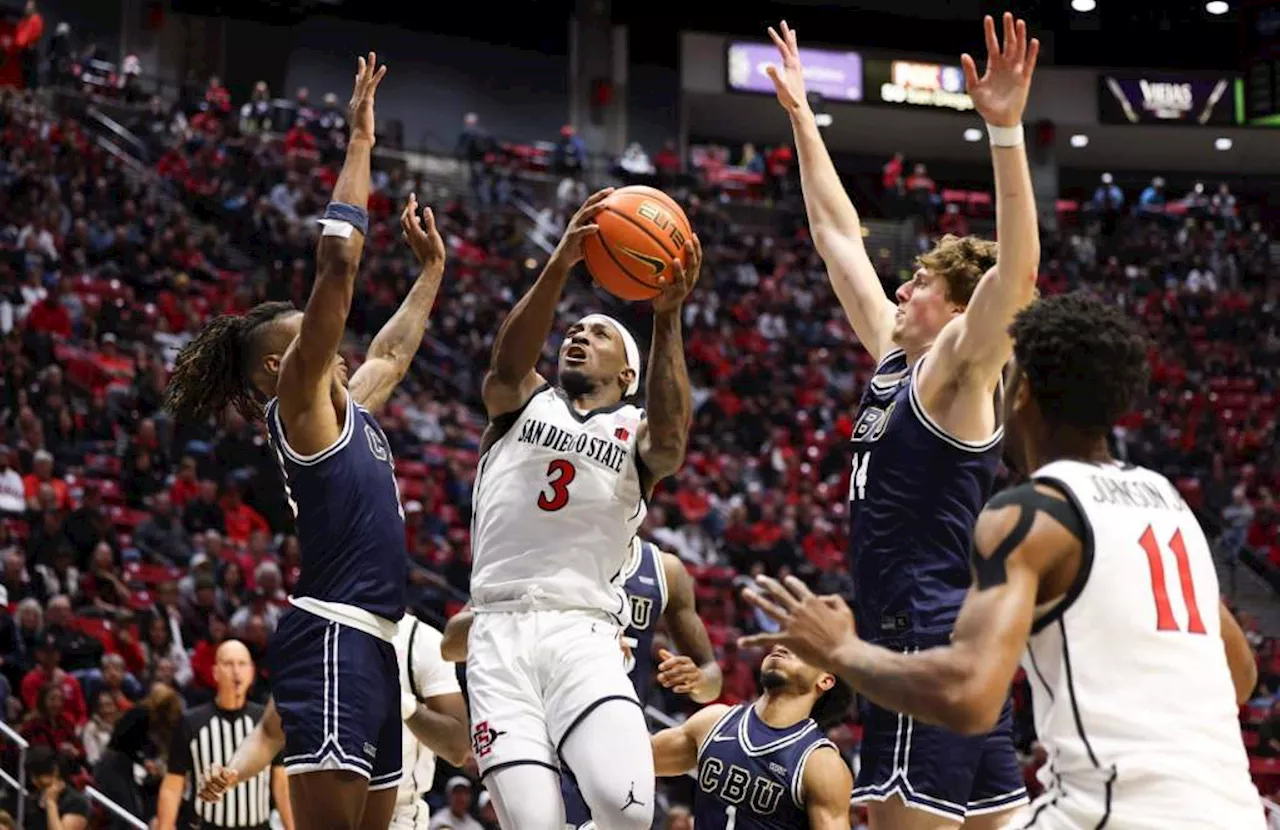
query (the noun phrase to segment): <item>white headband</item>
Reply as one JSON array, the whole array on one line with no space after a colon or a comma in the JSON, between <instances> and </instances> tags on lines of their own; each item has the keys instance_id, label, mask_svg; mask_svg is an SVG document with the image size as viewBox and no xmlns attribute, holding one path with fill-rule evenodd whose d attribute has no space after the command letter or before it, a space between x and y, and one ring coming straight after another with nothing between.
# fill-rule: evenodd
<instances>
[{"instance_id":1,"label":"white headband","mask_svg":"<svg viewBox=\"0 0 1280 830\"><path fill-rule=\"evenodd\" d=\"M594 313L588 315L580 320L578 324L587 325L596 322L608 324L616 330L623 342L627 367L633 370L634 376L626 391L627 396L635 395L639 387L641 366L639 349L636 341L627 328L615 319L605 314Z\"/></svg>"}]
</instances>

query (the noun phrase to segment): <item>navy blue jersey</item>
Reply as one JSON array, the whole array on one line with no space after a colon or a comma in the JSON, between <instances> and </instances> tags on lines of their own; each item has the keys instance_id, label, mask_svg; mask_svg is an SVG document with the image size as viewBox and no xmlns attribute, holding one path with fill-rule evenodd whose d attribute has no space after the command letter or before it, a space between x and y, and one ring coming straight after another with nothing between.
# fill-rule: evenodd
<instances>
[{"instance_id":1,"label":"navy blue jersey","mask_svg":"<svg viewBox=\"0 0 1280 830\"><path fill-rule=\"evenodd\" d=\"M623 572L625 592L630 602L631 621L624 634L631 649L634 663L628 671L642 708L647 704L653 681L654 661L652 651L655 629L665 609L668 597L662 553L656 546L637 537L633 542L633 556ZM636 547L640 548L638 557L634 552Z\"/></svg>"},{"instance_id":2,"label":"navy blue jersey","mask_svg":"<svg viewBox=\"0 0 1280 830\"><path fill-rule=\"evenodd\" d=\"M295 517L295 525L302 555L301 572L293 595L354 606L395 623L403 615L406 601L407 551L404 519L388 440L369 411L354 404L348 394L347 414L340 437L330 449L308 456L298 455L288 445L275 398L267 405L266 416L270 441L282 471L286 497Z\"/></svg>"},{"instance_id":3,"label":"navy blue jersey","mask_svg":"<svg viewBox=\"0 0 1280 830\"><path fill-rule=\"evenodd\" d=\"M810 826L803 803L803 776L805 763L812 752L822 747L834 747L811 718L777 730L764 723L755 712L754 704L740 704L731 708L712 729L699 748L694 807L694 826L700 830L795 830Z\"/></svg>"},{"instance_id":4,"label":"navy blue jersey","mask_svg":"<svg viewBox=\"0 0 1280 830\"><path fill-rule=\"evenodd\" d=\"M854 608L860 635L873 640L935 640L949 635L969 586L971 535L978 515L989 496L1000 460L1001 426L987 442L963 442L946 434L927 414L916 396L914 378L922 361L910 368L903 352L896 349L884 356L864 393L852 437L853 463L849 497L851 562L855 594Z\"/></svg>"}]
</instances>

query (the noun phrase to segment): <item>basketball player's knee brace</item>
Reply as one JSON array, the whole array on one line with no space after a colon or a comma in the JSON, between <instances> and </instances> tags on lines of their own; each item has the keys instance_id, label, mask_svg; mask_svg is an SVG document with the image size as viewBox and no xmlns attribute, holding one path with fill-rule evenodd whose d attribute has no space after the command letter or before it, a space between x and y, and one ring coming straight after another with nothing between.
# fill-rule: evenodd
<instances>
[{"instance_id":1,"label":"basketball player's knee brace","mask_svg":"<svg viewBox=\"0 0 1280 830\"><path fill-rule=\"evenodd\" d=\"M643 713L633 700L607 700L583 718L563 741L560 753L576 777L583 799L590 809L593 822L599 830L648 830L652 823L655 786L652 751Z\"/></svg>"}]
</instances>

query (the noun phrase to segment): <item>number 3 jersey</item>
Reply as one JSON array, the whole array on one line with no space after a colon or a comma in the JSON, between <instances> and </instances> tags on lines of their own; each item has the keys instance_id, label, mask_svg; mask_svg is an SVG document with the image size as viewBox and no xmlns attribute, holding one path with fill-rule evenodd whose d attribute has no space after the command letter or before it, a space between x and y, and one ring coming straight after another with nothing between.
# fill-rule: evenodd
<instances>
[{"instance_id":1,"label":"number 3 jersey","mask_svg":"<svg viewBox=\"0 0 1280 830\"><path fill-rule=\"evenodd\" d=\"M1211 551L1196 517L1167 478L1150 470L1125 465L1056 461L1036 471L1031 478L1066 495L1084 521L1080 573L1063 598L1038 608L1023 663L1032 689L1036 734L1049 753L1039 775L1047 790L1027 811L1040 814L1039 823L1010 825L1014 827L1106 827L1120 830L1263 829L1263 815L1243 744L1234 689L1221 635L1218 580Z\"/></svg>"},{"instance_id":2,"label":"number 3 jersey","mask_svg":"<svg viewBox=\"0 0 1280 830\"><path fill-rule=\"evenodd\" d=\"M560 389L544 386L519 410L494 420L490 428L502 432L481 458L473 490L471 595L474 606L482 610L591 609L606 612L625 627L630 615L620 576L631 552L630 541L647 513L636 458L638 433L645 416L643 410L626 402L580 414Z\"/></svg>"},{"instance_id":3,"label":"number 3 jersey","mask_svg":"<svg viewBox=\"0 0 1280 830\"><path fill-rule=\"evenodd\" d=\"M985 442L966 442L950 436L927 414L916 393L917 374L927 355L912 367L899 348L886 353L866 387L851 439L853 460L849 496L851 566L854 579L854 608L859 634L873 641L926 646L947 640L970 584L969 551L976 518L991 491L1000 458L1001 427Z\"/></svg>"}]
</instances>

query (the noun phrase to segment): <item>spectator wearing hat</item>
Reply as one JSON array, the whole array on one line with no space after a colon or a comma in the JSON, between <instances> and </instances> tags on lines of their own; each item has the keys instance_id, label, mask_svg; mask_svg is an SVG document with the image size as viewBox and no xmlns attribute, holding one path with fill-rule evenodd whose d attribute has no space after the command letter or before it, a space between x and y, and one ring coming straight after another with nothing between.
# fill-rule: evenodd
<instances>
[{"instance_id":1,"label":"spectator wearing hat","mask_svg":"<svg viewBox=\"0 0 1280 830\"><path fill-rule=\"evenodd\" d=\"M37 641L35 652L37 665L23 677L20 690L23 705L29 710L35 709L40 697L41 689L47 686L54 686L62 692L64 699L64 710L76 726L87 720L86 704L79 681L59 666L62 655L57 635L47 631L42 633Z\"/></svg>"},{"instance_id":2,"label":"spectator wearing hat","mask_svg":"<svg viewBox=\"0 0 1280 830\"><path fill-rule=\"evenodd\" d=\"M464 776L454 776L447 781L445 788L447 801L445 806L432 816L428 826L430 830L484 830L483 826L470 813L473 800L473 788L470 779Z\"/></svg>"}]
</instances>

